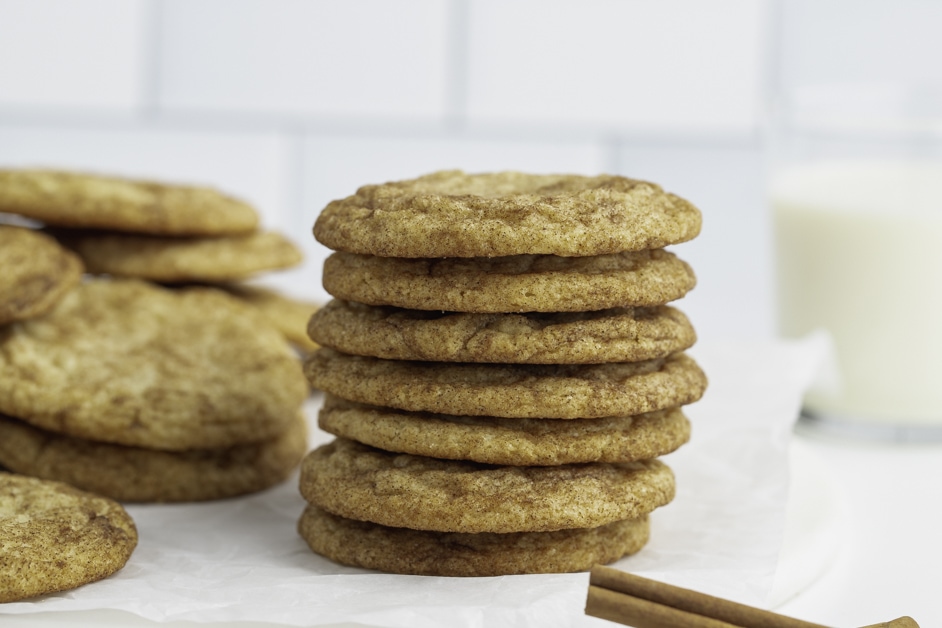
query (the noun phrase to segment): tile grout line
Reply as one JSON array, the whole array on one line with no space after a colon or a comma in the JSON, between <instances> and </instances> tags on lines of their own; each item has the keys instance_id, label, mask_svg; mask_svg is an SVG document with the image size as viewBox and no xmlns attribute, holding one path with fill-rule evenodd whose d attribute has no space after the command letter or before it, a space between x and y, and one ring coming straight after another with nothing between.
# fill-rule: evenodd
<instances>
[{"instance_id":1,"label":"tile grout line","mask_svg":"<svg viewBox=\"0 0 942 628\"><path fill-rule=\"evenodd\" d=\"M769 0L764 4L765 14L759 31L767 34L766 44L761 49L759 71L761 76L758 82L759 100L759 114L758 131L760 135L765 136L772 125L781 99L784 79L784 52L785 8L783 0Z\"/></svg>"},{"instance_id":2,"label":"tile grout line","mask_svg":"<svg viewBox=\"0 0 942 628\"><path fill-rule=\"evenodd\" d=\"M463 129L467 123L468 94L469 88L470 42L469 22L470 10L468 0L452 0L448 3L445 29L446 39L446 55L444 89L444 114L445 126L453 131Z\"/></svg>"},{"instance_id":3,"label":"tile grout line","mask_svg":"<svg viewBox=\"0 0 942 628\"><path fill-rule=\"evenodd\" d=\"M163 4L161 0L144 0L142 36L142 68L141 103L139 109L139 118L145 122L151 122L157 119L160 113L161 61Z\"/></svg>"}]
</instances>

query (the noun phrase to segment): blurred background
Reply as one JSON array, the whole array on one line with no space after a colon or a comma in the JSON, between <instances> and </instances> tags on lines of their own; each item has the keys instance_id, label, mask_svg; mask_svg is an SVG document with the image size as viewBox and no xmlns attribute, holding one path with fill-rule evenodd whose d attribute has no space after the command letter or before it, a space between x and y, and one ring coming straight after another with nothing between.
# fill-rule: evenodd
<instances>
[{"instance_id":1,"label":"blurred background","mask_svg":"<svg viewBox=\"0 0 942 628\"><path fill-rule=\"evenodd\" d=\"M352 194L359 185L415 176L447 167L478 171L515 169L538 172L613 173L652 180L697 204L705 215L701 238L674 249L696 269L700 285L682 304L703 338L770 339L776 332L772 218L765 192L777 107L805 86L844 80L872 82L901 78L923 81L942 80L942 2L925 0L0 0L0 167L47 166L214 185L255 204L268 227L283 231L303 247L309 259L304 267L271 280L295 295L327 299L320 286L320 265L327 252L313 241L310 226L327 201Z\"/></svg>"}]
</instances>

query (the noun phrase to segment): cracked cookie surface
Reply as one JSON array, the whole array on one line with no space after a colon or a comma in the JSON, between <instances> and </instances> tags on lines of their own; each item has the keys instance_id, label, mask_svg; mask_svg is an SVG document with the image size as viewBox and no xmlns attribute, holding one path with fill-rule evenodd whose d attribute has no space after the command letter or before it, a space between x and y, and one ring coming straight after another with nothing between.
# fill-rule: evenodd
<instances>
[{"instance_id":1,"label":"cracked cookie surface","mask_svg":"<svg viewBox=\"0 0 942 628\"><path fill-rule=\"evenodd\" d=\"M693 239L700 231L701 213L690 203L655 184L619 176L542 175L513 172L470 174L459 171L440 171L414 179L360 187L354 195L328 203L313 226L316 239L331 249L384 257L492 257L522 254L543 254L567 256L591 256L633 250L653 249Z\"/></svg>"},{"instance_id":2,"label":"cracked cookie surface","mask_svg":"<svg viewBox=\"0 0 942 628\"><path fill-rule=\"evenodd\" d=\"M576 419L634 415L691 403L700 398L706 387L706 376L693 359L683 353L644 362L588 365L523 365L444 363L387 360L342 354L322 347L307 358L304 367L308 379L316 388L351 401L406 410L458 415L518 418L545 418Z\"/></svg>"},{"instance_id":3,"label":"cracked cookie surface","mask_svg":"<svg viewBox=\"0 0 942 628\"><path fill-rule=\"evenodd\" d=\"M126 564L137 544L138 536L133 520L118 502L82 491L61 483L0 472L0 602L8 602L71 589L107 577L120 569Z\"/></svg>"},{"instance_id":4,"label":"cracked cookie surface","mask_svg":"<svg viewBox=\"0 0 942 628\"><path fill-rule=\"evenodd\" d=\"M393 306L410 309L484 313L557 312L591 311L618 307L662 305L682 297L696 285L696 278L690 266L668 251L659 249L586 257L562 257L550 255L519 255L495 258L400 259L334 252L324 263L323 284L326 291L336 298L370 305Z\"/></svg>"},{"instance_id":5,"label":"cracked cookie surface","mask_svg":"<svg viewBox=\"0 0 942 628\"><path fill-rule=\"evenodd\" d=\"M561 364L641 361L661 357L689 348L696 340L695 332L684 314L675 308L664 306L649 308L618 308L598 311L565 313L483 314L377 307L332 299L309 320L308 333L318 343L344 353L398 360L416 360L450 362Z\"/></svg>"},{"instance_id":6,"label":"cracked cookie surface","mask_svg":"<svg viewBox=\"0 0 942 628\"><path fill-rule=\"evenodd\" d=\"M596 527L620 520L638 518L670 502L674 495L674 477L668 466L658 460L623 463L601 463L539 467L498 466L391 453L339 438L307 454L301 465L300 490L306 501L339 516L391 526L443 532L496 532L546 531Z\"/></svg>"},{"instance_id":7,"label":"cracked cookie surface","mask_svg":"<svg viewBox=\"0 0 942 628\"><path fill-rule=\"evenodd\" d=\"M0 381L10 384L0 387L0 411L41 428L90 439L151 448L177 450L222 447L269 438L281 433L294 417L310 390L299 368L297 358L281 334L250 307L217 290L206 288L168 290L140 280L86 280L44 317L0 328Z\"/></svg>"}]
</instances>

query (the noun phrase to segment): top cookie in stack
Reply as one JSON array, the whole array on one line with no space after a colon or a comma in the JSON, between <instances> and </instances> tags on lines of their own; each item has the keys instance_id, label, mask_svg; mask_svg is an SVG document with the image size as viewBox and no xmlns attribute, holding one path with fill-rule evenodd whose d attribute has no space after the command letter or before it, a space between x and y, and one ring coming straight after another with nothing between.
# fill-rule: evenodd
<instances>
[{"instance_id":1,"label":"top cookie in stack","mask_svg":"<svg viewBox=\"0 0 942 628\"><path fill-rule=\"evenodd\" d=\"M335 299L312 317L307 331L323 348L309 357L304 368L309 380L328 394L318 423L339 438L308 455L302 467L301 491L309 504L298 526L311 548L339 562L395 572L444 575L488 575L582 570L636 551L648 540L648 513L674 498L673 474L658 458L687 441L690 427L680 408L703 395L706 377L685 351L696 337L684 314L666 304L682 297L696 284L692 270L665 247L697 236L701 217L695 206L651 183L615 176L535 175L512 172L475 174L449 170L407 181L361 187L354 196L330 203L314 223L315 238L335 251L324 264L324 286Z\"/></svg>"}]
</instances>

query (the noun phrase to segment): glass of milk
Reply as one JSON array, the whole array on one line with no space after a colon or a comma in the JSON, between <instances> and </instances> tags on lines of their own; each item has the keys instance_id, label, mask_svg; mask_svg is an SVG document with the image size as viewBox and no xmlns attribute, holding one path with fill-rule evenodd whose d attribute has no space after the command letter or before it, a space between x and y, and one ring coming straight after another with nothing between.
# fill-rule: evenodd
<instances>
[{"instance_id":1,"label":"glass of milk","mask_svg":"<svg viewBox=\"0 0 942 628\"><path fill-rule=\"evenodd\" d=\"M940 94L922 94L893 88L843 85L797 93L787 107L774 134L770 191L776 243L779 329L785 337L799 337L821 328L830 334L835 351L832 369L806 397L804 413L818 428L903 440L942 440L942 114Z\"/></svg>"}]
</instances>

